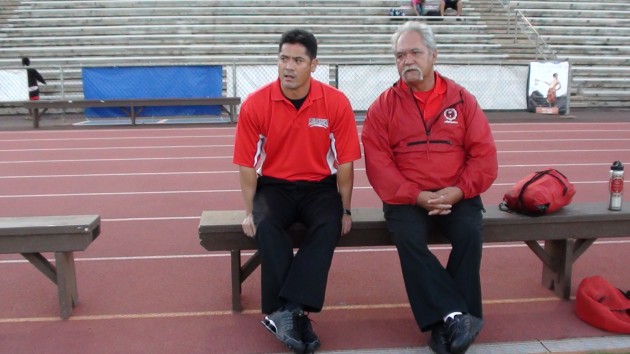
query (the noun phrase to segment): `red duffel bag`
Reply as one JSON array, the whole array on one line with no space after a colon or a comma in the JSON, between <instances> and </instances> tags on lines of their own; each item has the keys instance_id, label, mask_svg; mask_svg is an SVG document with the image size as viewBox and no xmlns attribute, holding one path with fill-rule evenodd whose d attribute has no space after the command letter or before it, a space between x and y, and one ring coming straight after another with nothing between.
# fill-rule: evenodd
<instances>
[{"instance_id":1,"label":"red duffel bag","mask_svg":"<svg viewBox=\"0 0 630 354\"><path fill-rule=\"evenodd\" d=\"M542 171L535 172L528 175L522 179L504 195L503 201L500 205L500 209L509 212L516 212L533 216L539 216L551 213L569 204L575 194L575 188L565 175L553 168L549 168Z\"/></svg>"}]
</instances>

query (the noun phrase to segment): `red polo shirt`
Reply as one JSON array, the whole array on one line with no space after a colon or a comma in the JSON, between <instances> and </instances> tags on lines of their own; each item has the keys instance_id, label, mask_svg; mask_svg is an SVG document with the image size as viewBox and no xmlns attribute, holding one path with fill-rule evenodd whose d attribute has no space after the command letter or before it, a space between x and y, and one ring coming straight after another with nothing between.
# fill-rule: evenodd
<instances>
[{"instance_id":1,"label":"red polo shirt","mask_svg":"<svg viewBox=\"0 0 630 354\"><path fill-rule=\"evenodd\" d=\"M424 120L429 120L436 116L440 111L441 106L444 100L446 92L446 85L441 77L434 72L435 84L433 88L428 91L421 92L417 91L413 91L414 96L422 113ZM405 82L401 80L401 87L406 90L409 90L409 86Z\"/></svg>"},{"instance_id":2,"label":"red polo shirt","mask_svg":"<svg viewBox=\"0 0 630 354\"><path fill-rule=\"evenodd\" d=\"M282 94L279 80L266 85L249 95L242 105L239 114L236 132L233 162L238 165L255 168L260 175L293 181L318 181L336 172L337 165L357 160L361 157L358 136L354 114L348 99L341 91L311 78L309 94L299 110Z\"/></svg>"}]
</instances>

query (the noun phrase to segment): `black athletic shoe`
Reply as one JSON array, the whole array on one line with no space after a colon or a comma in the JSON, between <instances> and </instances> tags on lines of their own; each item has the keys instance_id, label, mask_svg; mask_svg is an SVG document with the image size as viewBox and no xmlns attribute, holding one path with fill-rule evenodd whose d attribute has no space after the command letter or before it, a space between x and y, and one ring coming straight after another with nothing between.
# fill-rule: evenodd
<instances>
[{"instance_id":1,"label":"black athletic shoe","mask_svg":"<svg viewBox=\"0 0 630 354\"><path fill-rule=\"evenodd\" d=\"M452 354L464 354L476 338L483 326L483 320L468 314L464 314L462 315L457 315L452 319L448 319L445 324L445 329L448 341L450 344L449 349Z\"/></svg>"},{"instance_id":2,"label":"black athletic shoe","mask_svg":"<svg viewBox=\"0 0 630 354\"><path fill-rule=\"evenodd\" d=\"M266 328L276 336L276 338L296 353L304 353L305 346L301 339L300 326L300 322L304 316L303 311L298 308L292 311L280 310L275 312L265 317L262 323Z\"/></svg>"},{"instance_id":3,"label":"black athletic shoe","mask_svg":"<svg viewBox=\"0 0 630 354\"><path fill-rule=\"evenodd\" d=\"M321 343L318 337L313 330L312 326L311 321L307 315L304 315L301 319L301 337L305 347L304 353L309 354L313 353L320 347Z\"/></svg>"},{"instance_id":4,"label":"black athletic shoe","mask_svg":"<svg viewBox=\"0 0 630 354\"><path fill-rule=\"evenodd\" d=\"M439 354L450 354L449 350L449 346L448 339L445 329L444 323L440 323L442 324L437 325L432 329L431 336L429 342L429 347L432 353Z\"/></svg>"}]
</instances>

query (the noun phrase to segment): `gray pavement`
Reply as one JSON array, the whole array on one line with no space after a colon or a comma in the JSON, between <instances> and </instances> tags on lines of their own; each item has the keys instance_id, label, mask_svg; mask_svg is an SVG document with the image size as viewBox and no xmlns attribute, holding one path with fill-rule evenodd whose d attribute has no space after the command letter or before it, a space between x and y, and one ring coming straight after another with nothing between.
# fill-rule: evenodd
<instances>
[{"instance_id":1,"label":"gray pavement","mask_svg":"<svg viewBox=\"0 0 630 354\"><path fill-rule=\"evenodd\" d=\"M527 341L521 342L503 343L473 344L466 353L468 354L510 354L514 353L521 354L556 353L601 353L622 353L626 354L630 353L630 336L617 335L608 337L580 338L556 340ZM372 349L366 350L324 351L317 352L324 354L353 354L357 353L366 354L432 354L428 347L421 347L419 348Z\"/></svg>"}]
</instances>

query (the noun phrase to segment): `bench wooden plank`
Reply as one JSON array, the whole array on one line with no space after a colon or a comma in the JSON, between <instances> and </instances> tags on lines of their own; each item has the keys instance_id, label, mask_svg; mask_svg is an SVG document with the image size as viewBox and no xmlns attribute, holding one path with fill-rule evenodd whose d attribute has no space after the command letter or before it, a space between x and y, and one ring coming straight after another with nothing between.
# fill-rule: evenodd
<instances>
[{"instance_id":1,"label":"bench wooden plank","mask_svg":"<svg viewBox=\"0 0 630 354\"><path fill-rule=\"evenodd\" d=\"M61 316L64 320L72 314L72 308L78 304L78 296L73 252L85 250L100 233L100 215L72 215L70 216L15 217L0 218L0 254L19 253L48 278L57 285ZM51 264L40 252L55 252L55 265Z\"/></svg>"},{"instance_id":2,"label":"bench wooden plank","mask_svg":"<svg viewBox=\"0 0 630 354\"><path fill-rule=\"evenodd\" d=\"M630 203L625 203L621 211L609 211L605 203L575 203L550 215L539 217L532 217L500 211L497 207L489 208L484 216L484 242L524 242L543 263L542 284L564 300L570 298L572 265L598 238L630 236ZM257 252L241 267L241 250L257 250L256 241L244 235L241 227L244 211L203 211L198 229L201 244L207 251L229 251L231 255L233 311L241 311L240 299L241 283L261 264ZM353 209L353 226L351 232L341 238L338 247L368 247L393 245L382 211L378 207L367 209ZM295 246L299 248L305 229L300 225L295 225L290 228L295 241ZM430 244L443 244L448 242L437 230L430 238Z\"/></svg>"}]
</instances>

